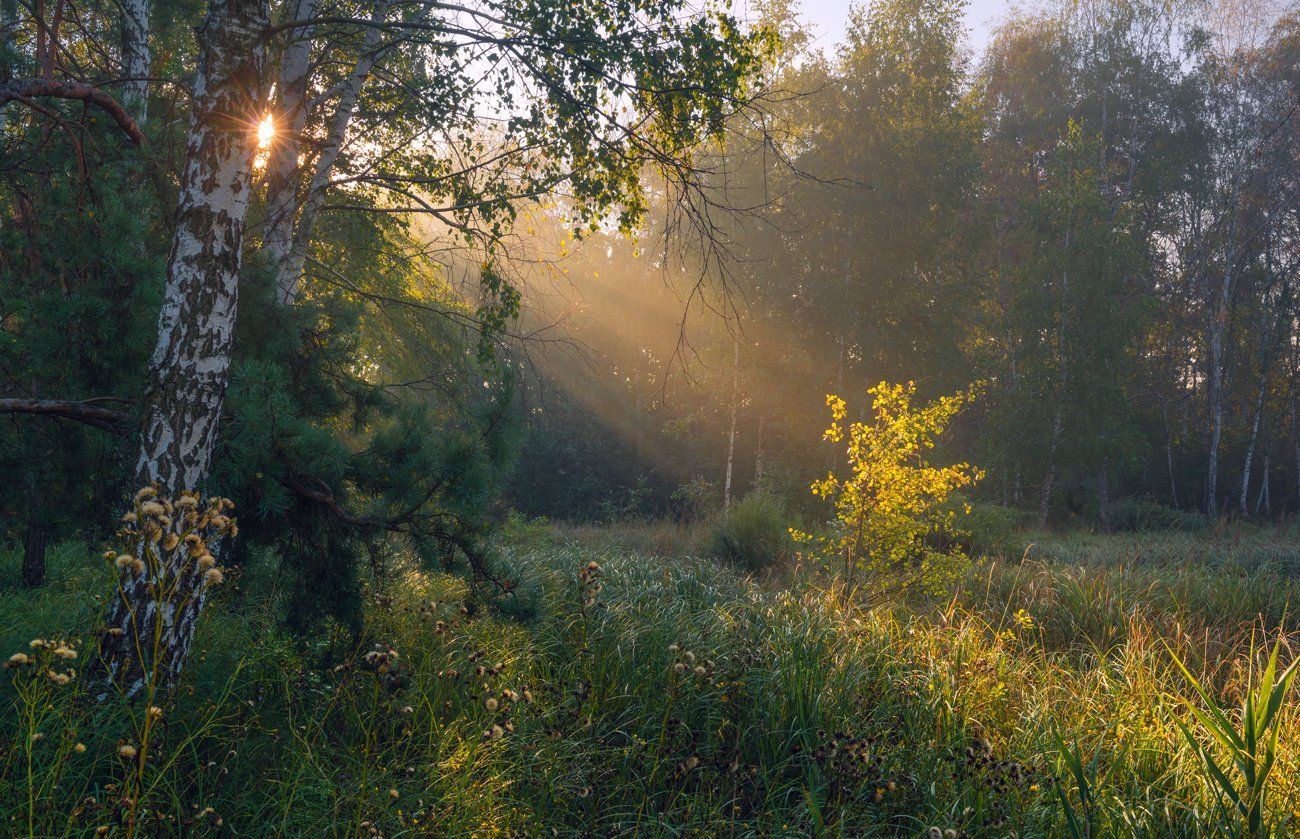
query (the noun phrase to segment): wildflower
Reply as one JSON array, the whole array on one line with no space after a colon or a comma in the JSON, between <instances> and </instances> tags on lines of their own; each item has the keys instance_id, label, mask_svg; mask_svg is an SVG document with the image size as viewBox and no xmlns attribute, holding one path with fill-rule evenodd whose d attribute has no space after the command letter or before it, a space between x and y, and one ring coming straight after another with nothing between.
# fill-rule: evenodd
<instances>
[{"instance_id":1,"label":"wildflower","mask_svg":"<svg viewBox=\"0 0 1300 839\"><path fill-rule=\"evenodd\" d=\"M116 551L112 550L108 550L103 553L103 558L109 561L114 561L117 557Z\"/></svg>"},{"instance_id":2,"label":"wildflower","mask_svg":"<svg viewBox=\"0 0 1300 839\"><path fill-rule=\"evenodd\" d=\"M505 729L501 726L497 724L493 724L489 729L484 732L485 738L495 741L501 740L505 734Z\"/></svg>"},{"instance_id":3,"label":"wildflower","mask_svg":"<svg viewBox=\"0 0 1300 839\"><path fill-rule=\"evenodd\" d=\"M200 571L206 571L216 566L216 560L210 553L206 553L198 558L197 566Z\"/></svg>"},{"instance_id":4,"label":"wildflower","mask_svg":"<svg viewBox=\"0 0 1300 839\"><path fill-rule=\"evenodd\" d=\"M137 521L136 513L132 511L133 512L128 512L123 515L122 521L128 523L133 523Z\"/></svg>"},{"instance_id":5,"label":"wildflower","mask_svg":"<svg viewBox=\"0 0 1300 839\"><path fill-rule=\"evenodd\" d=\"M390 798L395 799L399 797L399 793L397 789L391 788L388 793Z\"/></svg>"},{"instance_id":6,"label":"wildflower","mask_svg":"<svg viewBox=\"0 0 1300 839\"><path fill-rule=\"evenodd\" d=\"M19 667L30 663L31 659L27 654L19 652L10 656L6 665L8 667Z\"/></svg>"},{"instance_id":7,"label":"wildflower","mask_svg":"<svg viewBox=\"0 0 1300 839\"><path fill-rule=\"evenodd\" d=\"M195 508L198 503L198 499L193 495L183 493L174 503L174 507L178 510L190 510Z\"/></svg>"},{"instance_id":8,"label":"wildflower","mask_svg":"<svg viewBox=\"0 0 1300 839\"><path fill-rule=\"evenodd\" d=\"M157 706L150 706L147 711L148 717L155 720L161 719L163 716L163 710Z\"/></svg>"},{"instance_id":9,"label":"wildflower","mask_svg":"<svg viewBox=\"0 0 1300 839\"><path fill-rule=\"evenodd\" d=\"M220 568L213 567L206 570L204 574L205 580L210 584L214 585L219 584L223 581L224 576Z\"/></svg>"},{"instance_id":10,"label":"wildflower","mask_svg":"<svg viewBox=\"0 0 1300 839\"><path fill-rule=\"evenodd\" d=\"M673 667L674 672L678 675L684 674L687 668L685 664L681 662L676 662Z\"/></svg>"},{"instance_id":11,"label":"wildflower","mask_svg":"<svg viewBox=\"0 0 1300 839\"><path fill-rule=\"evenodd\" d=\"M151 485L140 488L135 495L135 501L142 501L153 498L157 495L158 491L157 487Z\"/></svg>"},{"instance_id":12,"label":"wildflower","mask_svg":"<svg viewBox=\"0 0 1300 839\"><path fill-rule=\"evenodd\" d=\"M144 561L137 557L133 557L129 563L130 569L137 574L142 574L145 572L146 568Z\"/></svg>"},{"instance_id":13,"label":"wildflower","mask_svg":"<svg viewBox=\"0 0 1300 839\"><path fill-rule=\"evenodd\" d=\"M689 663L694 664L696 660L696 655L692 652L688 651L684 654Z\"/></svg>"},{"instance_id":14,"label":"wildflower","mask_svg":"<svg viewBox=\"0 0 1300 839\"><path fill-rule=\"evenodd\" d=\"M76 651L65 645L58 647L54 652L54 655L60 658L67 659L75 659L78 655Z\"/></svg>"},{"instance_id":15,"label":"wildflower","mask_svg":"<svg viewBox=\"0 0 1300 839\"><path fill-rule=\"evenodd\" d=\"M74 751L78 754L84 754L86 751L86 747L83 743L77 742L74 747Z\"/></svg>"},{"instance_id":16,"label":"wildflower","mask_svg":"<svg viewBox=\"0 0 1300 839\"><path fill-rule=\"evenodd\" d=\"M708 671L702 665L698 665L694 668L694 672L697 677L704 677Z\"/></svg>"},{"instance_id":17,"label":"wildflower","mask_svg":"<svg viewBox=\"0 0 1300 839\"><path fill-rule=\"evenodd\" d=\"M50 680L59 685L67 685L71 680L71 675L68 673L59 673L50 669L47 669L46 674Z\"/></svg>"},{"instance_id":18,"label":"wildflower","mask_svg":"<svg viewBox=\"0 0 1300 839\"><path fill-rule=\"evenodd\" d=\"M485 701L485 705L488 711L496 711L499 705L498 700L494 697L489 696Z\"/></svg>"},{"instance_id":19,"label":"wildflower","mask_svg":"<svg viewBox=\"0 0 1300 839\"><path fill-rule=\"evenodd\" d=\"M165 515L166 510L161 504L154 501L150 501L140 505L140 511L146 515L153 516Z\"/></svg>"},{"instance_id":20,"label":"wildflower","mask_svg":"<svg viewBox=\"0 0 1300 839\"><path fill-rule=\"evenodd\" d=\"M118 637L124 634L124 630L119 627L113 627L107 630L108 635L114 637Z\"/></svg>"},{"instance_id":21,"label":"wildflower","mask_svg":"<svg viewBox=\"0 0 1300 839\"><path fill-rule=\"evenodd\" d=\"M929 828L926 835L927 839L943 839L943 832L939 827L936 826Z\"/></svg>"},{"instance_id":22,"label":"wildflower","mask_svg":"<svg viewBox=\"0 0 1300 839\"><path fill-rule=\"evenodd\" d=\"M400 709L400 713L408 715L413 714L414 710L413 706L408 705L404 706Z\"/></svg>"},{"instance_id":23,"label":"wildflower","mask_svg":"<svg viewBox=\"0 0 1300 839\"><path fill-rule=\"evenodd\" d=\"M668 652L675 654L679 651L679 645L675 643L668 645Z\"/></svg>"},{"instance_id":24,"label":"wildflower","mask_svg":"<svg viewBox=\"0 0 1300 839\"><path fill-rule=\"evenodd\" d=\"M118 755L127 760L133 759L137 756L138 752L136 748L129 744L123 744L117 748Z\"/></svg>"},{"instance_id":25,"label":"wildflower","mask_svg":"<svg viewBox=\"0 0 1300 839\"><path fill-rule=\"evenodd\" d=\"M165 550L169 551L174 551L178 546L180 542L180 538L175 532L169 532L163 539L162 544Z\"/></svg>"}]
</instances>

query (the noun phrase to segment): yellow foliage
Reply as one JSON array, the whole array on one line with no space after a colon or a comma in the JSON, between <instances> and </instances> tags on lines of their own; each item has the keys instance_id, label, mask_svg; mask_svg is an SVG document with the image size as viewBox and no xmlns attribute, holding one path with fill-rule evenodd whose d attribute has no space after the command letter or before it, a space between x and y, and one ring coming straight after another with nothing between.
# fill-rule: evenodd
<instances>
[{"instance_id":1,"label":"yellow foliage","mask_svg":"<svg viewBox=\"0 0 1300 839\"><path fill-rule=\"evenodd\" d=\"M860 569L876 580L890 574L903 586L915 585L934 591L945 587L970 564L965 552L950 538L956 535L955 512L945 506L952 492L977 482L983 474L966 462L944 467L930 465L926 455L956 413L975 395L974 389L914 407L915 385L882 383L867 392L873 397L873 418L867 421L847 421L847 403L836 394L826 397L832 420L823 437L830 442L845 443L849 474L841 478L832 473L810 485L814 494L833 502L836 518L828 534L816 539L796 532L795 537L818 542L827 555L841 558L848 573Z\"/></svg>"}]
</instances>

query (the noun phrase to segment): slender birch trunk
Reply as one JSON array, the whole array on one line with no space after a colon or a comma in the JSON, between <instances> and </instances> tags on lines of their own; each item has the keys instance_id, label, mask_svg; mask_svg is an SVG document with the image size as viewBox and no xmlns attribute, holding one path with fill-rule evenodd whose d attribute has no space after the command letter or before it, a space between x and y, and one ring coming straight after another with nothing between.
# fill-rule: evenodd
<instances>
[{"instance_id":1,"label":"slender birch trunk","mask_svg":"<svg viewBox=\"0 0 1300 839\"><path fill-rule=\"evenodd\" d=\"M164 497L199 487L207 477L226 391L237 298L237 282L257 120L262 106L263 35L270 21L267 0L213 0L199 32L200 60L156 347L150 364L143 410L140 450L133 477L137 487L156 481ZM179 580L168 599L156 600L154 572L123 576L120 595L110 609L100 648L102 675L126 696L136 696L147 686L150 672L172 685L185 663L204 601L200 573L185 563L185 551L176 551L156 576ZM140 644L141 638L158 639L158 644Z\"/></svg>"},{"instance_id":2,"label":"slender birch trunk","mask_svg":"<svg viewBox=\"0 0 1300 839\"><path fill-rule=\"evenodd\" d=\"M1294 381L1292 380L1289 390L1289 414L1292 436L1292 446L1294 462L1294 477L1296 484L1297 499L1300 503L1300 428L1297 424L1296 395Z\"/></svg>"},{"instance_id":3,"label":"slender birch trunk","mask_svg":"<svg viewBox=\"0 0 1300 839\"><path fill-rule=\"evenodd\" d=\"M724 513L729 510L731 500L738 408L739 339L738 333L734 336L733 353L733 364L731 388L730 420L727 457L724 484L724 500L723 507Z\"/></svg>"},{"instance_id":4,"label":"slender birch trunk","mask_svg":"<svg viewBox=\"0 0 1300 839\"><path fill-rule=\"evenodd\" d=\"M120 0L119 5L122 11L121 26L122 73L124 80L122 86L122 103L138 125L144 123L147 113L148 79L151 67L151 54L149 44L150 22L150 0Z\"/></svg>"},{"instance_id":5,"label":"slender birch trunk","mask_svg":"<svg viewBox=\"0 0 1300 839\"><path fill-rule=\"evenodd\" d=\"M1226 363L1225 340L1229 317L1229 309L1233 288L1236 253L1235 243L1237 235L1236 205L1238 193L1235 187L1231 194L1230 222L1227 233L1228 241L1222 281L1216 291L1210 313L1209 334L1209 370L1207 396L1207 407L1209 416L1207 469L1205 507L1207 516L1213 517L1218 513L1217 494L1219 455L1222 432L1224 404L1224 380Z\"/></svg>"},{"instance_id":6,"label":"slender birch trunk","mask_svg":"<svg viewBox=\"0 0 1300 839\"><path fill-rule=\"evenodd\" d=\"M1262 466L1261 485L1255 507L1255 517L1259 516L1262 509L1266 514L1271 515L1270 480L1270 470L1271 452L1266 450Z\"/></svg>"},{"instance_id":7,"label":"slender birch trunk","mask_svg":"<svg viewBox=\"0 0 1300 839\"><path fill-rule=\"evenodd\" d=\"M307 92L310 79L311 27L290 31L290 39L281 56L274 111L276 134L267 162L266 218L261 250L277 268L288 258L292 250L294 226L299 197L301 140L311 110L307 101ZM296 0L289 13L294 21L310 19L315 14L316 0Z\"/></svg>"},{"instance_id":8,"label":"slender birch trunk","mask_svg":"<svg viewBox=\"0 0 1300 839\"><path fill-rule=\"evenodd\" d=\"M294 227L289 253L276 262L276 295L280 305L292 305L296 299L315 222L324 205L334 166L340 154L363 87L382 49L380 41L384 31L382 26L391 5L391 0L377 0L372 10L371 25L367 27L359 56L351 72L341 87L338 101L329 122L325 139L320 149L312 177L304 192Z\"/></svg>"},{"instance_id":9,"label":"slender birch trunk","mask_svg":"<svg viewBox=\"0 0 1300 839\"><path fill-rule=\"evenodd\" d=\"M1259 385L1254 403L1251 430L1247 448L1244 459L1242 480L1239 497L1239 507L1241 514L1246 517L1249 513L1248 506L1248 495L1251 479L1252 464L1260 429L1267 382L1267 362L1261 372Z\"/></svg>"}]
</instances>

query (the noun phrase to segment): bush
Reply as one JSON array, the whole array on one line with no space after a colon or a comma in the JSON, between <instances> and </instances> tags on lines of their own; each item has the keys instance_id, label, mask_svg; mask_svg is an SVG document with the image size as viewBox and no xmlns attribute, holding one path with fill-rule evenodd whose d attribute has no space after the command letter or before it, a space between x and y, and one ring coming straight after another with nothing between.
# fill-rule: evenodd
<instances>
[{"instance_id":1,"label":"bush","mask_svg":"<svg viewBox=\"0 0 1300 839\"><path fill-rule=\"evenodd\" d=\"M1117 532L1179 531L1186 532L1198 532L1206 528L1206 520L1201 514L1166 506L1150 500L1141 498L1124 498L1109 504L1106 511L1110 529Z\"/></svg>"},{"instance_id":2,"label":"bush","mask_svg":"<svg viewBox=\"0 0 1300 839\"><path fill-rule=\"evenodd\" d=\"M964 532L964 540L971 556L1002 556L1019 560L1023 547L1016 538L1016 533L1032 524L1032 514L1002 505L983 503L972 503L967 514L958 517L957 524Z\"/></svg>"},{"instance_id":3,"label":"bush","mask_svg":"<svg viewBox=\"0 0 1300 839\"><path fill-rule=\"evenodd\" d=\"M788 529L788 514L781 502L773 495L763 492L752 492L733 505L715 527L712 539L712 553L716 558L735 563L751 571L758 571L770 567L785 557L791 544Z\"/></svg>"}]
</instances>

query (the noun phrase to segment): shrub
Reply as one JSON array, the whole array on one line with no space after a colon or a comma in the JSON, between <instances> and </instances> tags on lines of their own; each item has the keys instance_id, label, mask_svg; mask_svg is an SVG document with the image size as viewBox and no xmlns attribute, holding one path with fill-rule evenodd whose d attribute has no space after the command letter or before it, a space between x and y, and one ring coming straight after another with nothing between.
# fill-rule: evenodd
<instances>
[{"instance_id":1,"label":"shrub","mask_svg":"<svg viewBox=\"0 0 1300 839\"><path fill-rule=\"evenodd\" d=\"M926 457L955 414L975 395L973 390L914 406L915 384L893 385L884 382L867 391L873 400L871 416L863 421L847 420L847 402L832 394L826 398L833 420L822 436L828 441L844 444L848 472L842 476L832 473L811 485L812 493L833 503L835 519L827 535L796 534L800 541L817 542L826 557L840 560L851 585L854 572L859 569L876 581L888 575L897 578L894 584L901 588L917 587L932 591L943 590L969 566L969 559L957 540L963 536L948 501L954 493L977 482L983 474L965 462L943 467L932 465Z\"/></svg>"},{"instance_id":2,"label":"shrub","mask_svg":"<svg viewBox=\"0 0 1300 839\"><path fill-rule=\"evenodd\" d=\"M717 558L735 563L751 571L758 571L772 566L787 555L790 545L787 511L776 496L763 492L752 492L731 506L730 510L715 526L712 539L712 554Z\"/></svg>"},{"instance_id":3,"label":"shrub","mask_svg":"<svg viewBox=\"0 0 1300 839\"><path fill-rule=\"evenodd\" d=\"M1117 532L1179 531L1186 532L1198 532L1206 528L1206 520L1201 514L1166 506L1150 500L1141 498L1124 498L1111 503L1107 508L1107 518L1110 529Z\"/></svg>"},{"instance_id":4,"label":"shrub","mask_svg":"<svg viewBox=\"0 0 1300 839\"><path fill-rule=\"evenodd\" d=\"M971 503L967 514L958 517L958 523L965 534L963 540L972 556L988 556L1018 559L1024 547L1016 539L1017 532L1030 525L1032 516L1024 511L1001 505L985 503Z\"/></svg>"}]
</instances>

